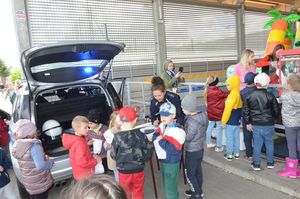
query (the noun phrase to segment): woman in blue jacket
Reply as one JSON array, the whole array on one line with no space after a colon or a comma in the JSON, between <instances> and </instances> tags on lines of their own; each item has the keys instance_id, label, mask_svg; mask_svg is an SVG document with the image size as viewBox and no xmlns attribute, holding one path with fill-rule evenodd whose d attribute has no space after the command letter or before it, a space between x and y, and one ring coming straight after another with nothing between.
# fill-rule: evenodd
<instances>
[{"instance_id":1,"label":"woman in blue jacket","mask_svg":"<svg viewBox=\"0 0 300 199\"><path fill-rule=\"evenodd\" d=\"M185 116L182 110L181 106L181 102L180 98L177 94L167 91L164 83L163 79L157 76L155 76L154 78L153 76L151 83L152 83L151 90L153 95L151 99L150 106L150 117L151 121L154 126L158 126L160 122L160 116L158 115L157 114L161 105L166 102L170 102L171 103L175 106L176 110L176 123L180 124L183 126L184 122L184 118Z\"/></svg>"}]
</instances>

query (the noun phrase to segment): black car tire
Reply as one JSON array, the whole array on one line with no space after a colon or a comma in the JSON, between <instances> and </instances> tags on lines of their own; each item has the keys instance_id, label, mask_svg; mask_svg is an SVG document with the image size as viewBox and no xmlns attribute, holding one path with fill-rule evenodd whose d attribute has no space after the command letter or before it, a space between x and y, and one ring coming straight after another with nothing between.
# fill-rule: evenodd
<instances>
[{"instance_id":1,"label":"black car tire","mask_svg":"<svg viewBox=\"0 0 300 199\"><path fill-rule=\"evenodd\" d=\"M23 184L16 178L17 185L19 192L19 194L21 199L29 199L30 197L29 193L27 192Z\"/></svg>"}]
</instances>

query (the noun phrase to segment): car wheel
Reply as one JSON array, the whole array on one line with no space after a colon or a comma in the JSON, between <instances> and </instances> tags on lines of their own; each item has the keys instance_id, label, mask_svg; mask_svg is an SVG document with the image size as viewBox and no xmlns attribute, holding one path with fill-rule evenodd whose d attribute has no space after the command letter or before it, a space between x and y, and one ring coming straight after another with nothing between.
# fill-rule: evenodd
<instances>
[{"instance_id":1,"label":"car wheel","mask_svg":"<svg viewBox=\"0 0 300 199\"><path fill-rule=\"evenodd\" d=\"M27 192L23 184L16 178L17 184L17 185L19 192L20 198L25 199L29 199L30 197L29 193Z\"/></svg>"}]
</instances>

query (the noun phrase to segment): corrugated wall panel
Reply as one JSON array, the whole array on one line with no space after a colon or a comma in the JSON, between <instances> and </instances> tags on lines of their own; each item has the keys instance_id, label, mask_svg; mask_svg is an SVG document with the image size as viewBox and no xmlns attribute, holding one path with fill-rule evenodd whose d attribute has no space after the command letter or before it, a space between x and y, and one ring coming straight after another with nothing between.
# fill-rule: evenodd
<instances>
[{"instance_id":1,"label":"corrugated wall panel","mask_svg":"<svg viewBox=\"0 0 300 199\"><path fill-rule=\"evenodd\" d=\"M214 60L228 60L237 59L236 19L236 12L235 10L219 8L199 6L169 2L165 2L164 7L164 13L166 29L167 56L179 62L187 60L193 61Z\"/></svg>"},{"instance_id":2,"label":"corrugated wall panel","mask_svg":"<svg viewBox=\"0 0 300 199\"><path fill-rule=\"evenodd\" d=\"M264 24L269 20L271 19L271 16L270 16L265 13L250 11L246 11L245 14L245 30L246 48L252 49L258 57L262 57L264 54L269 33L269 30L267 30L263 29Z\"/></svg>"},{"instance_id":3,"label":"corrugated wall panel","mask_svg":"<svg viewBox=\"0 0 300 199\"><path fill-rule=\"evenodd\" d=\"M151 0L61 0L28 0L27 5L30 28L31 40L32 46L43 45L64 40L105 40L105 24L107 24L108 32L108 36L110 40L122 42L126 44L125 52L121 53L115 60L114 68L116 66L115 75L118 76L118 66L127 67L133 64L152 64L155 62L155 46L153 29L152 4ZM129 60L135 60L133 62Z\"/></svg>"}]
</instances>

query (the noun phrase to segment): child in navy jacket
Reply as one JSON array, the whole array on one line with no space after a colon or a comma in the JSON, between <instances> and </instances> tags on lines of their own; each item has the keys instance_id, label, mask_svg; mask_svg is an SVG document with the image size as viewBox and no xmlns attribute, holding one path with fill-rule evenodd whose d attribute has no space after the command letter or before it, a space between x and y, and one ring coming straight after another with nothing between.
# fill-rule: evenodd
<instances>
[{"instance_id":1,"label":"child in navy jacket","mask_svg":"<svg viewBox=\"0 0 300 199\"><path fill-rule=\"evenodd\" d=\"M158 114L160 114L161 120L162 123L159 126L153 136L153 139L156 152L160 160L162 173L163 177L163 182L164 190L167 199L179 199L178 187L179 173L179 168L182 152L182 146L185 140L186 135L184 131L180 125L174 122L176 115L176 109L174 105L170 102L166 102L160 106L160 110Z\"/></svg>"}]
</instances>

